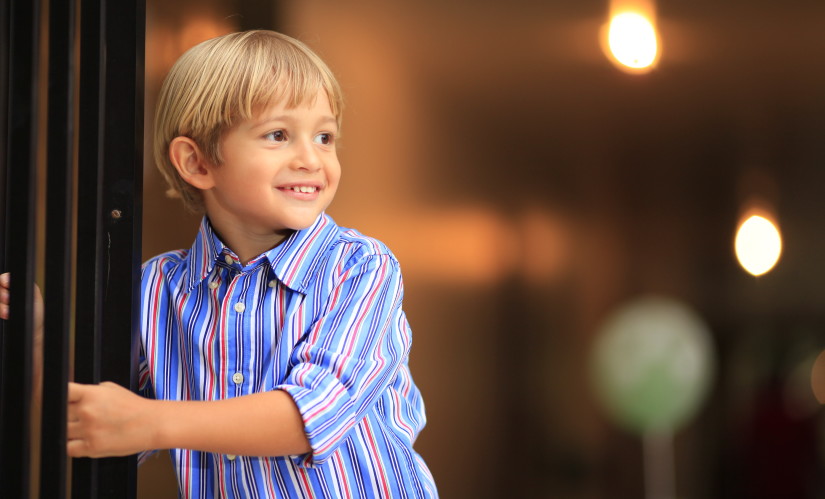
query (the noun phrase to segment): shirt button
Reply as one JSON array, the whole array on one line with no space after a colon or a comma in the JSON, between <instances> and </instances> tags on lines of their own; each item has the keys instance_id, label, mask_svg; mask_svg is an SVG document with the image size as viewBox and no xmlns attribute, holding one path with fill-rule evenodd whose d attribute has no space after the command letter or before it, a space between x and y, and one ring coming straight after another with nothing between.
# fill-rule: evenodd
<instances>
[{"instance_id":1,"label":"shirt button","mask_svg":"<svg viewBox=\"0 0 825 499\"><path fill-rule=\"evenodd\" d=\"M229 455L226 456L228 460L233 461L236 459L236 455L227 454Z\"/></svg>"},{"instance_id":2,"label":"shirt button","mask_svg":"<svg viewBox=\"0 0 825 499\"><path fill-rule=\"evenodd\" d=\"M272 288L276 287L277 283L277 280L273 279L268 282L268 286L271 288Z\"/></svg>"},{"instance_id":3,"label":"shirt button","mask_svg":"<svg viewBox=\"0 0 825 499\"><path fill-rule=\"evenodd\" d=\"M208 285L210 289L215 289L219 287L219 282L217 281L210 281Z\"/></svg>"},{"instance_id":4,"label":"shirt button","mask_svg":"<svg viewBox=\"0 0 825 499\"><path fill-rule=\"evenodd\" d=\"M224 259L227 264L231 265L233 264L233 260L231 256L229 254L225 254Z\"/></svg>"},{"instance_id":5,"label":"shirt button","mask_svg":"<svg viewBox=\"0 0 825 499\"><path fill-rule=\"evenodd\" d=\"M239 302L234 305L234 310L239 313L241 313L245 310L245 306L243 303Z\"/></svg>"},{"instance_id":6,"label":"shirt button","mask_svg":"<svg viewBox=\"0 0 825 499\"><path fill-rule=\"evenodd\" d=\"M235 384L240 384L243 382L244 378L243 374L239 372L238 372L234 374L233 373L232 379Z\"/></svg>"}]
</instances>

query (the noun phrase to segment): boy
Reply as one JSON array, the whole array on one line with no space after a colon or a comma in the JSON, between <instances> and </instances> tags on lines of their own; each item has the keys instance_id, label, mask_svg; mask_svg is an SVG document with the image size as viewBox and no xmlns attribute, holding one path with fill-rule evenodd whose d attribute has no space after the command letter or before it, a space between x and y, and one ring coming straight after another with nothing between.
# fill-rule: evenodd
<instances>
[{"instance_id":1,"label":"boy","mask_svg":"<svg viewBox=\"0 0 825 499\"><path fill-rule=\"evenodd\" d=\"M339 228L324 212L334 196L341 174L334 143L341 123L342 92L328 67L304 44L272 31L251 31L211 39L187 51L172 68L161 90L155 124L155 159L173 194L180 196L187 208L206 213L191 249L165 253L144 263L142 276L140 397L114 384L89 385L69 384L68 447L69 456L113 456L170 448L182 497L434 497L437 493L429 470L411 446L425 423L424 405L407 367L411 336L401 305L403 289L397 261L383 244L349 229Z\"/></svg>"}]
</instances>

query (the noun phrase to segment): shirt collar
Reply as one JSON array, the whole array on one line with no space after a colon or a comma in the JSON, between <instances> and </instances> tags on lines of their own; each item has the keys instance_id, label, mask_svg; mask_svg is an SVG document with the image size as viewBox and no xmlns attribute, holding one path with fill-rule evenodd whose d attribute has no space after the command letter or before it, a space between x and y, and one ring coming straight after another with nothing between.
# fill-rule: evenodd
<instances>
[{"instance_id":1,"label":"shirt collar","mask_svg":"<svg viewBox=\"0 0 825 499\"><path fill-rule=\"evenodd\" d=\"M266 253L274 273L278 280L291 289L302 293L306 291L313 275L317 271L325 250L331 246L337 237L337 226L328 215L321 213L310 227L294 232L280 245Z\"/></svg>"},{"instance_id":2,"label":"shirt collar","mask_svg":"<svg viewBox=\"0 0 825 499\"><path fill-rule=\"evenodd\" d=\"M222 253L225 247L213 230L207 217L203 216L198 233L192 246L186 258L189 275L189 292L193 289L204 279L208 276L214 267L217 259Z\"/></svg>"},{"instance_id":3,"label":"shirt collar","mask_svg":"<svg viewBox=\"0 0 825 499\"><path fill-rule=\"evenodd\" d=\"M331 218L322 212L310 227L294 232L276 247L255 258L256 261L263 257L267 259L276 278L291 289L303 293L306 289L325 249L331 245L337 233L337 227ZM189 291L193 289L210 274L218 259L225 253L233 253L224 244L213 230L208 218L204 216L194 242L186 258L189 272Z\"/></svg>"}]
</instances>

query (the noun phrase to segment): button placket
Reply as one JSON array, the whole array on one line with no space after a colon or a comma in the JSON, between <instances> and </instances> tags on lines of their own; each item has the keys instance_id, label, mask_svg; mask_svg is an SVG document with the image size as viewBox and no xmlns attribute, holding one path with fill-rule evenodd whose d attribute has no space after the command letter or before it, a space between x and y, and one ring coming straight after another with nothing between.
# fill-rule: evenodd
<instances>
[{"instance_id":1,"label":"button placket","mask_svg":"<svg viewBox=\"0 0 825 499\"><path fill-rule=\"evenodd\" d=\"M227 328L226 335L226 342L227 351L225 368L231 374L226 377L227 393L241 396L242 384L244 380L242 363L244 344L242 337L238 336L238 331L243 330L245 319L244 312L246 308L244 301L244 280L248 277L243 273L233 273L230 268L230 276L227 282L227 291L222 302L231 307L235 313L228 312L227 316L224 322ZM234 455L226 455L230 461L234 459Z\"/></svg>"}]
</instances>

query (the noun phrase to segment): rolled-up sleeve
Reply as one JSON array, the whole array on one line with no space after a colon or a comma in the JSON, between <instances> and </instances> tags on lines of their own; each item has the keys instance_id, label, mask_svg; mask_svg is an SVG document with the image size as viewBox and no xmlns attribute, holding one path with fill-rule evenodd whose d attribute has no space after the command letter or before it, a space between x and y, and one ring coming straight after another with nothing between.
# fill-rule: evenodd
<instances>
[{"instance_id":1,"label":"rolled-up sleeve","mask_svg":"<svg viewBox=\"0 0 825 499\"><path fill-rule=\"evenodd\" d=\"M409 352L411 338L409 328L401 307L403 286L397 261L390 255L374 254L359 258L340 275L324 303L319 317L294 348L291 361L293 365L284 383L276 387L289 393L294 400L303 418L306 434L312 449L311 454L295 458L298 464L309 466L324 463L396 377Z\"/></svg>"}]
</instances>

